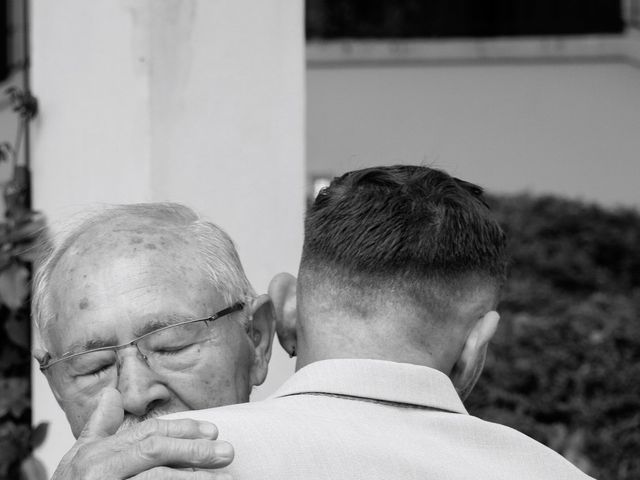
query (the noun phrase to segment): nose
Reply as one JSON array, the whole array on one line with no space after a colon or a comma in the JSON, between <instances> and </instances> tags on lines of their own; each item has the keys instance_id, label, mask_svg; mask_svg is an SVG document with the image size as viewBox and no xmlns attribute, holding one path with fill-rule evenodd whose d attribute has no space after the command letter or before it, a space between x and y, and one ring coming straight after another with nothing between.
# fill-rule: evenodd
<instances>
[{"instance_id":1,"label":"nose","mask_svg":"<svg viewBox=\"0 0 640 480\"><path fill-rule=\"evenodd\" d=\"M117 387L122 396L124 409L126 413L141 417L169 402L171 398L171 394L164 382L162 377L152 370L147 364L141 353L134 347L118 351L118 382Z\"/></svg>"}]
</instances>

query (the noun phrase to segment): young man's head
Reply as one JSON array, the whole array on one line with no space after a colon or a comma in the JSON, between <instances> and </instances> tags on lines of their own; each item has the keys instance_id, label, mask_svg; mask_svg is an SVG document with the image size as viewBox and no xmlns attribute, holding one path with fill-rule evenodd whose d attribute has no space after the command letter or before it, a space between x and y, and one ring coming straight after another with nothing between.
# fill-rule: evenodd
<instances>
[{"instance_id":1,"label":"young man's head","mask_svg":"<svg viewBox=\"0 0 640 480\"><path fill-rule=\"evenodd\" d=\"M218 227L197 217L189 208L175 204L140 204L115 206L92 214L60 237L38 270L34 282L33 314L41 344L35 355L71 425L73 433L78 436L95 408L104 387L114 387L120 391L126 416L124 426L163 414L248 401L251 386L262 383L266 375L273 332L272 306L266 295L256 296L246 277L231 239Z\"/></svg>"},{"instance_id":2,"label":"young man's head","mask_svg":"<svg viewBox=\"0 0 640 480\"><path fill-rule=\"evenodd\" d=\"M498 316L495 310L506 267L505 236L482 198L482 189L435 169L416 166L396 166L363 169L342 175L320 192L306 216L304 245L297 286L297 317L293 301L294 286L290 277L276 277L271 289L281 321L278 332L285 349L298 351L298 367L324 358L376 358L431 366L451 375L463 397L471 389L481 370L487 345L497 326Z\"/></svg>"}]
</instances>

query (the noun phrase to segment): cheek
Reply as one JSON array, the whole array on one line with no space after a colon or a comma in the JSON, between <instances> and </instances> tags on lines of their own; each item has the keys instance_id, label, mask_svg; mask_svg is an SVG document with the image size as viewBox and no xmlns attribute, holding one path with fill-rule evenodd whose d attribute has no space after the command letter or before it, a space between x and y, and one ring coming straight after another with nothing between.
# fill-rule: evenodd
<instances>
[{"instance_id":1,"label":"cheek","mask_svg":"<svg viewBox=\"0 0 640 480\"><path fill-rule=\"evenodd\" d=\"M67 418L74 436L77 438L89 419L97 404L97 400L94 402L75 400L69 400L60 404Z\"/></svg>"},{"instance_id":2,"label":"cheek","mask_svg":"<svg viewBox=\"0 0 640 480\"><path fill-rule=\"evenodd\" d=\"M245 349L229 348L205 348L200 349L201 361L190 370L176 373L170 382L172 390L189 409L201 409L244 402L248 400L249 386L249 356Z\"/></svg>"}]
</instances>

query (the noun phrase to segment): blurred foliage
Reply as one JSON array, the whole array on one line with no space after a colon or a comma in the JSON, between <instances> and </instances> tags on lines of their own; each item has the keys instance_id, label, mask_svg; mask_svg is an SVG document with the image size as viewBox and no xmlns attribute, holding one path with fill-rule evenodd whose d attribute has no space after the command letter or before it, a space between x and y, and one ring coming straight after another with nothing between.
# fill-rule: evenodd
<instances>
[{"instance_id":1,"label":"blurred foliage","mask_svg":"<svg viewBox=\"0 0 640 480\"><path fill-rule=\"evenodd\" d=\"M28 208L28 172L25 167L16 167L14 178L4 187L4 196L7 209L4 221L0 221L0 480L26 480L46 478L43 467L32 455L32 451L44 440L46 433L46 423L35 428L31 427L30 380L30 318L29 285L34 254L34 240L43 227L43 218Z\"/></svg>"},{"instance_id":2,"label":"blurred foliage","mask_svg":"<svg viewBox=\"0 0 640 480\"><path fill-rule=\"evenodd\" d=\"M592 476L602 480L640 480L640 214L631 210L609 210L575 201L546 197L515 196L492 198L492 206L509 236L512 265L500 308L501 325L490 348L484 373L466 404L470 412L482 418L511 426L556 450Z\"/></svg>"},{"instance_id":3,"label":"blurred foliage","mask_svg":"<svg viewBox=\"0 0 640 480\"><path fill-rule=\"evenodd\" d=\"M306 0L306 24L307 38L427 38L450 37L481 37L547 35L568 35L602 33L621 33L623 28L621 0L430 0Z\"/></svg>"}]
</instances>

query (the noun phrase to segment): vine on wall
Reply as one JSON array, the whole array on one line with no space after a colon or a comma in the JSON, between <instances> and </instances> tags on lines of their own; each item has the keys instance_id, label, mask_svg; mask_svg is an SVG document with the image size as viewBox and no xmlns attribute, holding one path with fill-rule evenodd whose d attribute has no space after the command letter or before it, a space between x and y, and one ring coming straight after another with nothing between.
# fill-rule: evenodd
<instances>
[{"instance_id":1,"label":"vine on wall","mask_svg":"<svg viewBox=\"0 0 640 480\"><path fill-rule=\"evenodd\" d=\"M30 209L30 177L28 167L20 162L20 146L28 141L28 123L37 111L37 103L31 95L14 87L7 90L13 110L21 117L14 146L7 142L0 144L0 160L13 163L13 178L2 187L5 204L5 216L0 222L0 480L46 480L47 476L43 466L32 455L33 450L42 443L46 434L46 423L32 428L30 395L31 391L30 373L31 361L30 304L30 290L31 270L35 255L35 241L44 225L43 218Z\"/></svg>"},{"instance_id":2,"label":"vine on wall","mask_svg":"<svg viewBox=\"0 0 640 480\"><path fill-rule=\"evenodd\" d=\"M26 168L17 166L15 177L5 188L6 216L0 224L0 428L0 479L47 479L44 469L32 455L32 451L43 441L46 433L45 423L32 429L30 397L30 357L30 291L31 265L34 259L34 241L43 226L43 219L24 206L25 184L28 180Z\"/></svg>"}]
</instances>

